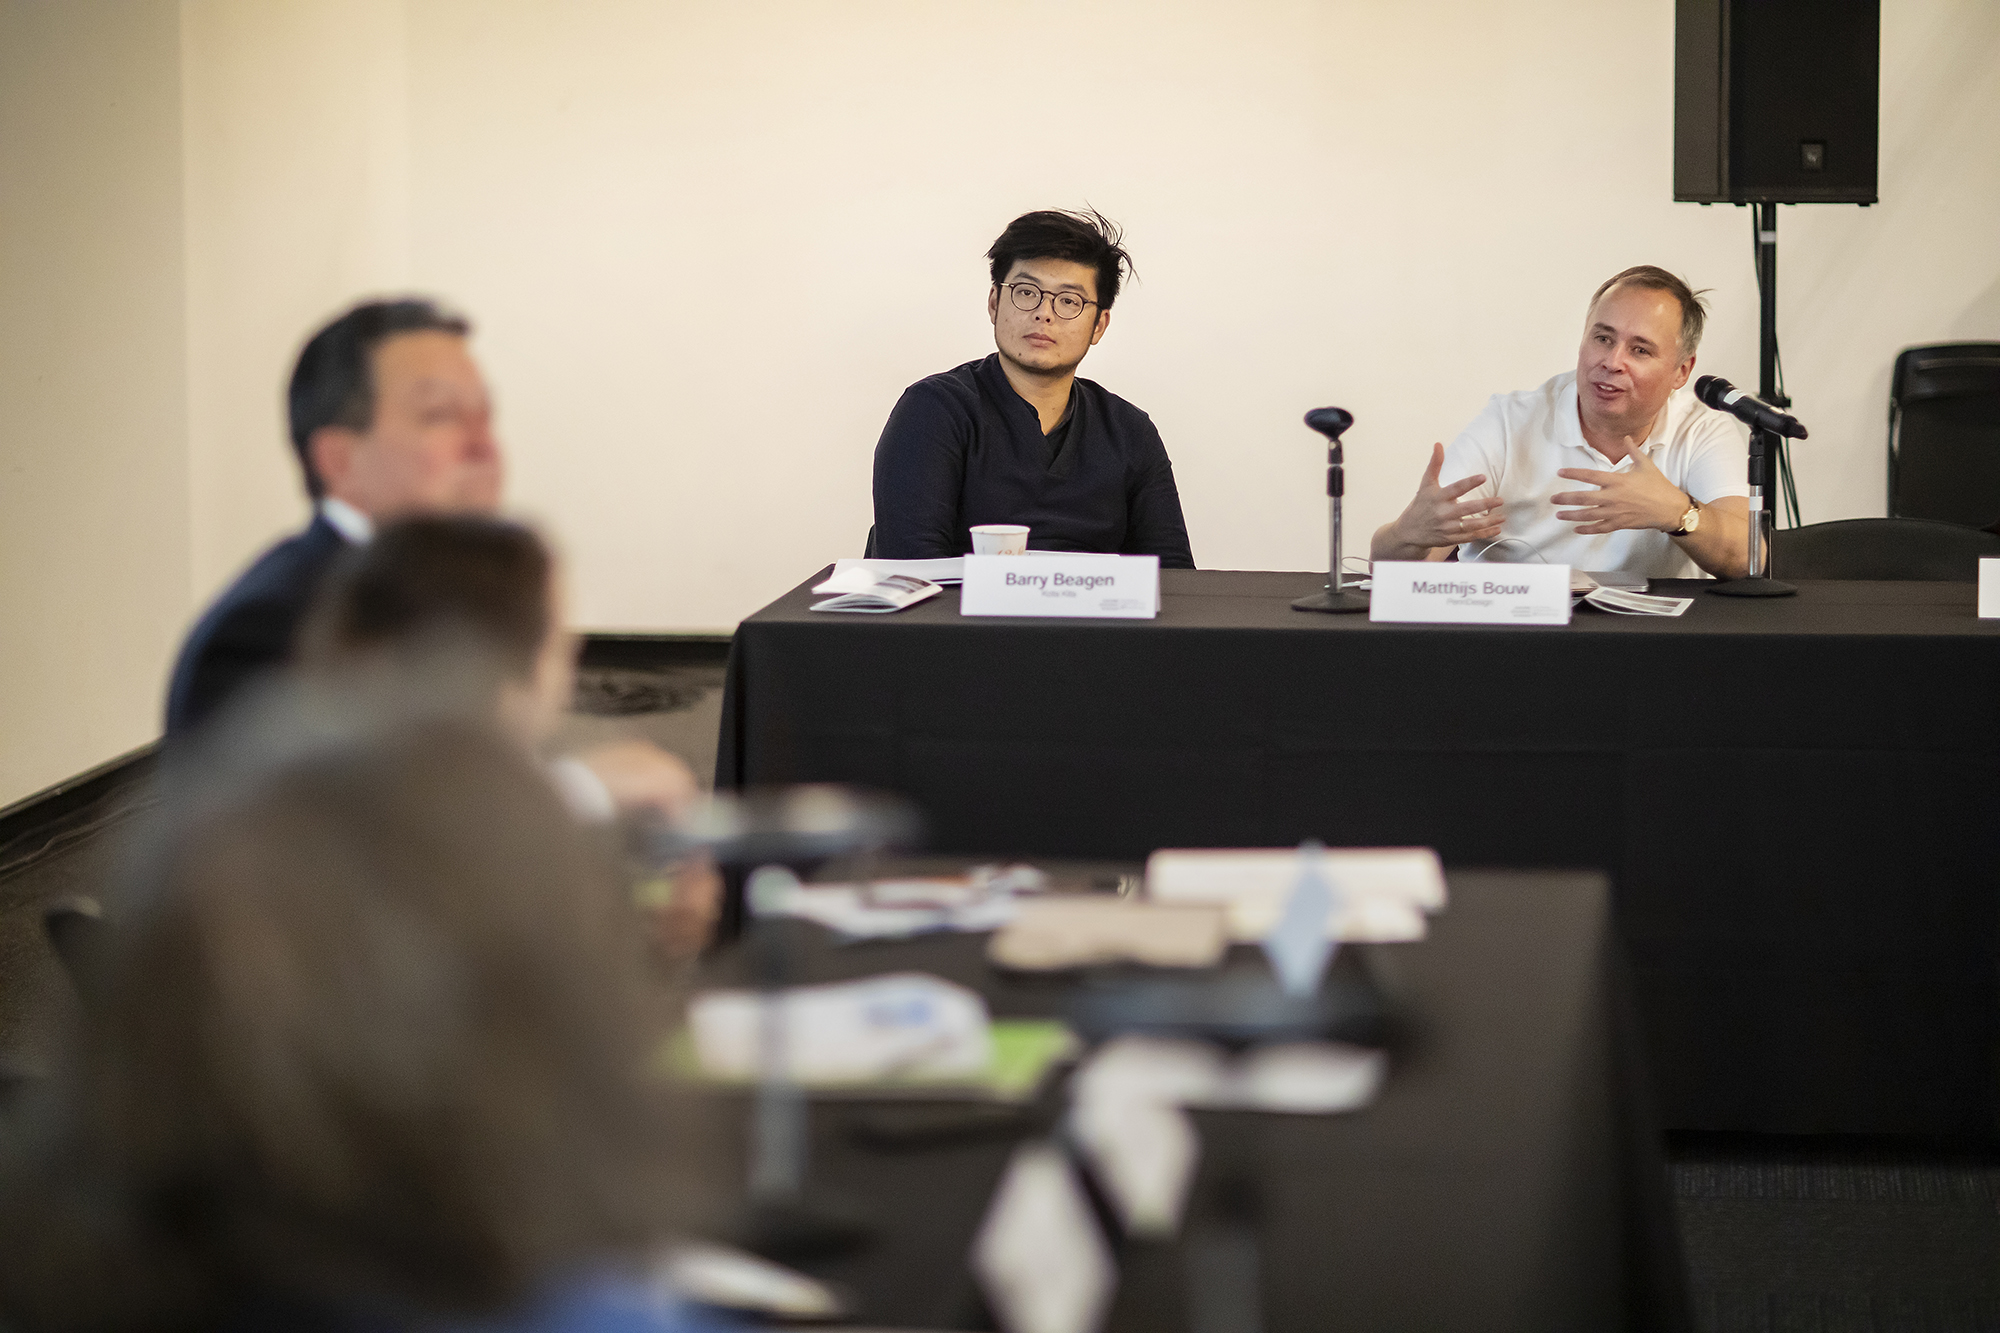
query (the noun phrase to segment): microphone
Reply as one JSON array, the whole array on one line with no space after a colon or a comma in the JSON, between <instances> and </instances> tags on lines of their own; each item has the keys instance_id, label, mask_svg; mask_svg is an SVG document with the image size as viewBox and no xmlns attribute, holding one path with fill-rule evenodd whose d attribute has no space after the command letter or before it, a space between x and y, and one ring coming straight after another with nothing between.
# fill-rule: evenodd
<instances>
[{"instance_id":1,"label":"microphone","mask_svg":"<svg viewBox=\"0 0 2000 1333\"><path fill-rule=\"evenodd\" d=\"M1795 418L1733 386L1729 381L1716 376L1703 376L1696 380L1695 393L1700 401L1713 409L1731 414L1757 430L1791 438L1804 439L1808 437L1807 429Z\"/></svg>"},{"instance_id":2,"label":"microphone","mask_svg":"<svg viewBox=\"0 0 2000 1333\"><path fill-rule=\"evenodd\" d=\"M1342 527L1342 500L1344 492L1344 471L1341 435L1354 424L1353 414L1339 407L1321 407L1309 411L1304 418L1306 426L1327 438L1326 493L1329 501L1330 541L1329 580L1325 590L1296 600L1291 604L1294 610L1334 613L1366 612L1370 603L1367 594L1346 589L1341 568Z\"/></svg>"},{"instance_id":3,"label":"microphone","mask_svg":"<svg viewBox=\"0 0 2000 1333\"><path fill-rule=\"evenodd\" d=\"M1311 410L1304 419L1309 428L1328 437L1329 441L1336 441L1353 423L1353 416L1348 412L1336 406Z\"/></svg>"}]
</instances>

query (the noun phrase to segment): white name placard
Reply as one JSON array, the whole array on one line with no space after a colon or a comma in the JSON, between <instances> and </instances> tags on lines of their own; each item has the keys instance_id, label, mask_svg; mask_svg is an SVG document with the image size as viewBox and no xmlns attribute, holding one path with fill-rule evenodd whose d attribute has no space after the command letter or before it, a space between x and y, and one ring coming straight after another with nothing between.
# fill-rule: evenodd
<instances>
[{"instance_id":1,"label":"white name placard","mask_svg":"<svg viewBox=\"0 0 2000 1333\"><path fill-rule=\"evenodd\" d=\"M1977 617L1983 619L2000 619L2000 558L1987 557L1979 559L1977 606Z\"/></svg>"},{"instance_id":2,"label":"white name placard","mask_svg":"<svg viewBox=\"0 0 2000 1333\"><path fill-rule=\"evenodd\" d=\"M1570 619L1570 569L1565 565L1464 562L1376 562L1371 567L1370 620L1393 622L1503 624L1567 624Z\"/></svg>"},{"instance_id":3,"label":"white name placard","mask_svg":"<svg viewBox=\"0 0 2000 1333\"><path fill-rule=\"evenodd\" d=\"M961 614L972 616L1049 616L1099 618L1153 618L1159 609L1159 562L1157 556L1123 556L1082 553L1039 553L1032 555L964 556Z\"/></svg>"}]
</instances>

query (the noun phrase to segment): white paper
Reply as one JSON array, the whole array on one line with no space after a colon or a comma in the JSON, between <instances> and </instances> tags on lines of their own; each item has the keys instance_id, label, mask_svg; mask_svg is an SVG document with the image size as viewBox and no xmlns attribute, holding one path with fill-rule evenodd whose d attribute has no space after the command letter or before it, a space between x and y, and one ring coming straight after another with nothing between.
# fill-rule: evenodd
<instances>
[{"instance_id":1,"label":"white paper","mask_svg":"<svg viewBox=\"0 0 2000 1333\"><path fill-rule=\"evenodd\" d=\"M1074 1096L1119 1101L1146 1100L1184 1106L1321 1114L1354 1110L1369 1104L1379 1092L1388 1064L1381 1051L1341 1043L1317 1041L1258 1046L1233 1059L1208 1042L1134 1035L1116 1038L1102 1045L1071 1082Z\"/></svg>"},{"instance_id":2,"label":"white paper","mask_svg":"<svg viewBox=\"0 0 2000 1333\"><path fill-rule=\"evenodd\" d=\"M1341 898L1328 923L1329 936L1347 941L1388 942L1421 939L1427 933L1423 914L1443 909L1446 899L1445 879L1437 855L1431 848L1336 849L1324 850L1326 873L1337 878ZM1285 849L1160 849L1147 862L1144 891L1151 901L1228 904L1231 938L1240 941L1262 940L1275 922L1298 876L1299 850Z\"/></svg>"},{"instance_id":3,"label":"white paper","mask_svg":"<svg viewBox=\"0 0 2000 1333\"><path fill-rule=\"evenodd\" d=\"M1978 561L1978 582L1977 617L1983 619L2000 619L2000 558L1986 557Z\"/></svg>"},{"instance_id":4,"label":"white paper","mask_svg":"<svg viewBox=\"0 0 2000 1333\"><path fill-rule=\"evenodd\" d=\"M1382 1051L1332 1042L1301 1042L1255 1048L1239 1060L1228 1079L1203 1105L1299 1114L1324 1114L1351 1111L1372 1103L1386 1076L1387 1059Z\"/></svg>"},{"instance_id":5,"label":"white paper","mask_svg":"<svg viewBox=\"0 0 2000 1333\"><path fill-rule=\"evenodd\" d=\"M1060 1150L1047 1142L1031 1142L1016 1149L973 1244L970 1263L994 1314L1006 1333L1093 1333L1101 1325L1117 1283L1115 1263L1075 1174Z\"/></svg>"},{"instance_id":6,"label":"white paper","mask_svg":"<svg viewBox=\"0 0 2000 1333\"><path fill-rule=\"evenodd\" d=\"M796 1320L829 1320L845 1313L841 1301L824 1283L744 1251L706 1241L685 1240L668 1247L655 1270L655 1279L675 1294L700 1304Z\"/></svg>"},{"instance_id":7,"label":"white paper","mask_svg":"<svg viewBox=\"0 0 2000 1333\"><path fill-rule=\"evenodd\" d=\"M1094 1175L1129 1233L1155 1238L1171 1237L1179 1228L1200 1153L1199 1137L1183 1108L1243 1109L1288 1114L1327 1114L1356 1110L1373 1102L1386 1075L1386 1058L1378 1051L1331 1042L1305 1042L1259 1047L1233 1059L1208 1042L1134 1035L1117 1038L1101 1046L1071 1082L1072 1108L1065 1125L1087 1155Z\"/></svg>"},{"instance_id":8,"label":"white paper","mask_svg":"<svg viewBox=\"0 0 2000 1333\"><path fill-rule=\"evenodd\" d=\"M999 929L1019 913L1019 895L1032 895L1047 887L1047 875L1029 864L980 865L959 876L885 879L862 883L800 885L794 876L757 905L758 915L781 915L810 920L850 939L900 938L936 931L978 932Z\"/></svg>"},{"instance_id":9,"label":"white paper","mask_svg":"<svg viewBox=\"0 0 2000 1333\"><path fill-rule=\"evenodd\" d=\"M1583 600L1595 607L1612 613L1672 617L1682 615L1693 603L1693 599L1658 596L1600 587L1588 593Z\"/></svg>"},{"instance_id":10,"label":"white paper","mask_svg":"<svg viewBox=\"0 0 2000 1333\"><path fill-rule=\"evenodd\" d=\"M717 990L697 995L689 1006L689 1022L702 1068L713 1077L743 1079L757 1076L763 1062L765 1005L776 1004L781 1015L783 1068L800 1083L840 1083L892 1078L943 1078L980 1073L990 1061L990 1033L984 999L967 988L922 973L902 973L843 983L786 989L769 998L757 991Z\"/></svg>"},{"instance_id":11,"label":"white paper","mask_svg":"<svg viewBox=\"0 0 2000 1333\"><path fill-rule=\"evenodd\" d=\"M770 909L770 914L808 919L851 939L898 938L938 931L978 932L999 929L1018 913L1018 900L1011 894L970 895L957 904L895 905L877 899L857 884L804 886ZM877 892L898 887L895 881L871 886Z\"/></svg>"},{"instance_id":12,"label":"white paper","mask_svg":"<svg viewBox=\"0 0 2000 1333\"><path fill-rule=\"evenodd\" d=\"M1121 556L1045 551L1024 556L965 556L961 614L969 616L1021 616L1086 618L1153 618L1159 610L1159 562L1157 556Z\"/></svg>"},{"instance_id":13,"label":"white paper","mask_svg":"<svg viewBox=\"0 0 2000 1333\"><path fill-rule=\"evenodd\" d=\"M843 558L836 561L832 575L811 590L816 593L844 593L858 591L888 575L901 574L940 584L956 584L962 579L962 558L948 558L913 560L866 559Z\"/></svg>"},{"instance_id":14,"label":"white paper","mask_svg":"<svg viewBox=\"0 0 2000 1333\"><path fill-rule=\"evenodd\" d=\"M1199 1157L1199 1135L1174 1099L1102 1095L1077 1097L1066 1123L1071 1136L1089 1157L1092 1171L1128 1234L1152 1238L1167 1238L1178 1232Z\"/></svg>"},{"instance_id":15,"label":"white paper","mask_svg":"<svg viewBox=\"0 0 2000 1333\"><path fill-rule=\"evenodd\" d=\"M856 591L849 592L809 605L810 611L882 614L898 611L937 595L941 590L941 585L905 574L890 574L879 578Z\"/></svg>"},{"instance_id":16,"label":"white paper","mask_svg":"<svg viewBox=\"0 0 2000 1333\"><path fill-rule=\"evenodd\" d=\"M1372 566L1370 620L1384 622L1504 624L1567 624L1570 619L1570 566L1547 564L1502 564L1483 562L1376 562Z\"/></svg>"}]
</instances>

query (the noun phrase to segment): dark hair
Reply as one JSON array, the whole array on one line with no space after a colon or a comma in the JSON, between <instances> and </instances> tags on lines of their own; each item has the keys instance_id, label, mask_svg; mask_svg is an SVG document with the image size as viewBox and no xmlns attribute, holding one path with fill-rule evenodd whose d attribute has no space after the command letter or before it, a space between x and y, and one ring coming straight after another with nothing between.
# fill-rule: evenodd
<instances>
[{"instance_id":1,"label":"dark hair","mask_svg":"<svg viewBox=\"0 0 2000 1333\"><path fill-rule=\"evenodd\" d=\"M1123 275L1136 275L1136 269L1122 244L1123 230L1096 211L1041 210L1014 218L986 254L991 262L991 280L996 287L1004 281L1017 262L1040 258L1065 260L1094 266L1097 274L1096 298L1100 311L1108 311L1116 300Z\"/></svg>"},{"instance_id":2,"label":"dark hair","mask_svg":"<svg viewBox=\"0 0 2000 1333\"><path fill-rule=\"evenodd\" d=\"M349 552L324 583L301 632L301 656L309 665L324 666L378 653L413 659L443 649L472 648L487 656L505 679L529 680L554 622L549 590L552 556L539 535L521 524L488 516L415 516L385 525L366 545Z\"/></svg>"},{"instance_id":3,"label":"dark hair","mask_svg":"<svg viewBox=\"0 0 2000 1333\"><path fill-rule=\"evenodd\" d=\"M168 800L141 876L145 896L118 925L89 996L53 1150L33 1154L41 1193L7 1198L7 1313L33 1327L205 1324L249 1304L417 1313L494 1311L589 1263L637 1253L698 1208L702 1121L651 1076L669 999L645 974L641 932L612 872L519 748L468 722L436 719L361 741L298 753L197 802Z\"/></svg>"},{"instance_id":4,"label":"dark hair","mask_svg":"<svg viewBox=\"0 0 2000 1333\"><path fill-rule=\"evenodd\" d=\"M324 494L324 485L315 472L310 457L310 440L315 431L326 426L341 426L358 432L367 430L375 413L373 354L382 343L398 334L434 330L464 337L472 330L468 320L420 297L360 303L323 327L303 346L293 370L287 394L290 435L301 466L309 495L316 501Z\"/></svg>"},{"instance_id":5,"label":"dark hair","mask_svg":"<svg viewBox=\"0 0 2000 1333\"><path fill-rule=\"evenodd\" d=\"M1606 292L1617 286L1630 286L1667 292L1676 299L1682 312L1679 333L1679 350L1682 357L1694 354L1704 331L1707 308L1700 292L1695 291L1685 280L1665 269L1651 265L1639 265L1624 270L1604 282L1593 295L1588 309L1594 310L1596 304Z\"/></svg>"}]
</instances>

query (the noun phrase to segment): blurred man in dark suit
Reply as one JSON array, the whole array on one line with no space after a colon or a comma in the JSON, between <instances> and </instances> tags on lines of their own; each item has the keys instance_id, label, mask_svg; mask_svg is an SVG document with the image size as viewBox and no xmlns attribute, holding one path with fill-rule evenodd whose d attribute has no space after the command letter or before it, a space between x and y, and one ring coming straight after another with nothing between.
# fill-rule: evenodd
<instances>
[{"instance_id":1,"label":"blurred man in dark suit","mask_svg":"<svg viewBox=\"0 0 2000 1333\"><path fill-rule=\"evenodd\" d=\"M414 513L493 512L499 504L503 470L486 385L467 346L470 323L424 299L364 302L315 333L300 354L288 391L289 427L315 514L307 528L266 550L200 618L181 649L170 683L165 722L170 739L194 728L251 679L290 660L295 632L319 583L343 548L368 541L377 522Z\"/></svg>"}]
</instances>

